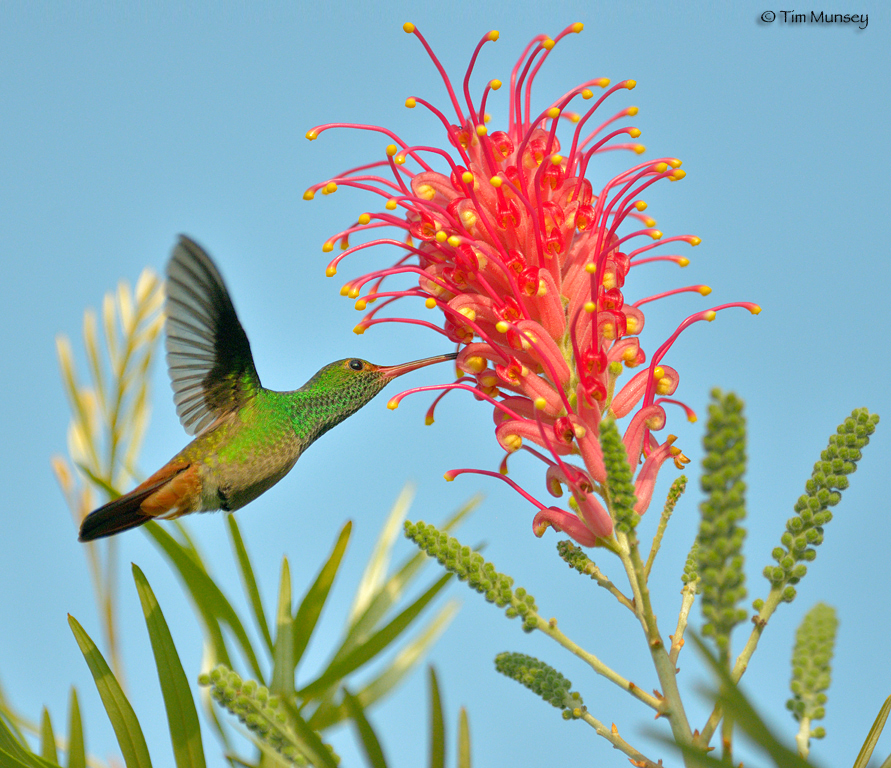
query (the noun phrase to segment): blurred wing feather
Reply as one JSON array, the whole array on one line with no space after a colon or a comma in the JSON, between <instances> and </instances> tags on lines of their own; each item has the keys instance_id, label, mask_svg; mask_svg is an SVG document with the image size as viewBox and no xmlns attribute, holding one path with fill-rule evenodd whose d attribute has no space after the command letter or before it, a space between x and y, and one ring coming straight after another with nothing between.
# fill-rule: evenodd
<instances>
[{"instance_id":1,"label":"blurred wing feather","mask_svg":"<svg viewBox=\"0 0 891 768\"><path fill-rule=\"evenodd\" d=\"M258 391L261 385L255 368L248 339L239 321L221 275L206 252L189 238L181 235L167 266L166 341L167 364L178 415L183 426L190 435L198 435L223 418L237 410Z\"/></svg>"}]
</instances>

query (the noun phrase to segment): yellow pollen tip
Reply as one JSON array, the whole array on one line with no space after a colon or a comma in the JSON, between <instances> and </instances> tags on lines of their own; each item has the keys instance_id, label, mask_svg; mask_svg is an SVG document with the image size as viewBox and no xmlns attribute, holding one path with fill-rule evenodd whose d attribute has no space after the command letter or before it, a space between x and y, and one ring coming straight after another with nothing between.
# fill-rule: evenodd
<instances>
[{"instance_id":1,"label":"yellow pollen tip","mask_svg":"<svg viewBox=\"0 0 891 768\"><path fill-rule=\"evenodd\" d=\"M425 416L425 425L428 426L432 425L434 422L434 417L429 415Z\"/></svg>"},{"instance_id":2,"label":"yellow pollen tip","mask_svg":"<svg viewBox=\"0 0 891 768\"><path fill-rule=\"evenodd\" d=\"M462 181L466 184L472 184L474 180L474 177L472 173L466 170L462 175Z\"/></svg>"},{"instance_id":3,"label":"yellow pollen tip","mask_svg":"<svg viewBox=\"0 0 891 768\"><path fill-rule=\"evenodd\" d=\"M710 294L712 290L709 286L703 285L698 287L698 291L702 296L706 296Z\"/></svg>"},{"instance_id":4,"label":"yellow pollen tip","mask_svg":"<svg viewBox=\"0 0 891 768\"><path fill-rule=\"evenodd\" d=\"M753 305L753 306L750 310L750 312L754 315L759 315L761 311L761 307L758 305Z\"/></svg>"},{"instance_id":5,"label":"yellow pollen tip","mask_svg":"<svg viewBox=\"0 0 891 768\"><path fill-rule=\"evenodd\" d=\"M315 192L311 189L307 189L304 194L303 197L304 200L313 200L315 196Z\"/></svg>"},{"instance_id":6,"label":"yellow pollen tip","mask_svg":"<svg viewBox=\"0 0 891 768\"><path fill-rule=\"evenodd\" d=\"M690 238L689 243L692 246L697 246L702 242L700 238L695 236L694 236Z\"/></svg>"},{"instance_id":7,"label":"yellow pollen tip","mask_svg":"<svg viewBox=\"0 0 891 768\"><path fill-rule=\"evenodd\" d=\"M625 81L624 86L626 89L631 90L635 88L637 84L635 80L629 80Z\"/></svg>"},{"instance_id":8,"label":"yellow pollen tip","mask_svg":"<svg viewBox=\"0 0 891 768\"><path fill-rule=\"evenodd\" d=\"M534 407L538 410L544 410L547 406L547 400L543 397L537 397L534 402Z\"/></svg>"},{"instance_id":9,"label":"yellow pollen tip","mask_svg":"<svg viewBox=\"0 0 891 768\"><path fill-rule=\"evenodd\" d=\"M406 99L405 106L410 109L415 107L416 105L416 99L412 97L408 97L410 98Z\"/></svg>"},{"instance_id":10,"label":"yellow pollen tip","mask_svg":"<svg viewBox=\"0 0 891 768\"><path fill-rule=\"evenodd\" d=\"M340 249L341 251L345 251L349 249L349 241L347 237L345 237L341 239L340 244Z\"/></svg>"},{"instance_id":11,"label":"yellow pollen tip","mask_svg":"<svg viewBox=\"0 0 891 768\"><path fill-rule=\"evenodd\" d=\"M390 198L385 204L385 208L388 210L395 210L398 206L397 200Z\"/></svg>"},{"instance_id":12,"label":"yellow pollen tip","mask_svg":"<svg viewBox=\"0 0 891 768\"><path fill-rule=\"evenodd\" d=\"M646 149L645 145L639 144L635 144L632 149L635 153L639 155L645 153Z\"/></svg>"},{"instance_id":13,"label":"yellow pollen tip","mask_svg":"<svg viewBox=\"0 0 891 768\"><path fill-rule=\"evenodd\" d=\"M654 165L654 170L658 173L664 173L668 167L666 163L661 162Z\"/></svg>"},{"instance_id":14,"label":"yellow pollen tip","mask_svg":"<svg viewBox=\"0 0 891 768\"><path fill-rule=\"evenodd\" d=\"M365 326L360 323L360 324L354 327L353 332L358 335L363 335L366 329Z\"/></svg>"},{"instance_id":15,"label":"yellow pollen tip","mask_svg":"<svg viewBox=\"0 0 891 768\"><path fill-rule=\"evenodd\" d=\"M552 107L545 112L546 116L552 119L558 118L560 114L560 109L556 107Z\"/></svg>"},{"instance_id":16,"label":"yellow pollen tip","mask_svg":"<svg viewBox=\"0 0 891 768\"><path fill-rule=\"evenodd\" d=\"M340 290L340 295L343 296L347 296L349 292L350 288L350 283L347 283L342 286ZM332 276L334 275L330 275L328 276Z\"/></svg>"},{"instance_id":17,"label":"yellow pollen tip","mask_svg":"<svg viewBox=\"0 0 891 768\"><path fill-rule=\"evenodd\" d=\"M324 191L324 194L332 194L337 191L337 184L332 181L327 184Z\"/></svg>"},{"instance_id":18,"label":"yellow pollen tip","mask_svg":"<svg viewBox=\"0 0 891 768\"><path fill-rule=\"evenodd\" d=\"M708 310L710 311L705 312L703 316L706 321L710 322L714 320L716 316L716 312L712 310Z\"/></svg>"},{"instance_id":19,"label":"yellow pollen tip","mask_svg":"<svg viewBox=\"0 0 891 768\"><path fill-rule=\"evenodd\" d=\"M415 31L415 27L412 23L406 22L403 26L404 33L405 32L409 34L413 33Z\"/></svg>"},{"instance_id":20,"label":"yellow pollen tip","mask_svg":"<svg viewBox=\"0 0 891 768\"><path fill-rule=\"evenodd\" d=\"M315 140L318 136L319 135L315 129L310 129L305 135L306 139L310 140L311 141Z\"/></svg>"},{"instance_id":21,"label":"yellow pollen tip","mask_svg":"<svg viewBox=\"0 0 891 768\"><path fill-rule=\"evenodd\" d=\"M506 333L509 328L509 324L505 321L501 320L496 323L496 330L500 333Z\"/></svg>"},{"instance_id":22,"label":"yellow pollen tip","mask_svg":"<svg viewBox=\"0 0 891 768\"><path fill-rule=\"evenodd\" d=\"M485 125L478 125L475 130L476 130L476 134L481 137L487 135L487 129Z\"/></svg>"},{"instance_id":23,"label":"yellow pollen tip","mask_svg":"<svg viewBox=\"0 0 891 768\"><path fill-rule=\"evenodd\" d=\"M453 247L458 247L461 243L461 239L457 236L453 235L447 238L447 243Z\"/></svg>"},{"instance_id":24,"label":"yellow pollen tip","mask_svg":"<svg viewBox=\"0 0 891 768\"><path fill-rule=\"evenodd\" d=\"M588 100L592 98L593 97L593 93L590 89L586 88L581 91L581 95L584 100Z\"/></svg>"},{"instance_id":25,"label":"yellow pollen tip","mask_svg":"<svg viewBox=\"0 0 891 768\"><path fill-rule=\"evenodd\" d=\"M676 169L681 167L682 163L681 159L673 158L669 160L669 164L671 167Z\"/></svg>"},{"instance_id":26,"label":"yellow pollen tip","mask_svg":"<svg viewBox=\"0 0 891 768\"><path fill-rule=\"evenodd\" d=\"M349 298L354 299L358 298L360 290L358 287L351 285L347 295Z\"/></svg>"},{"instance_id":27,"label":"yellow pollen tip","mask_svg":"<svg viewBox=\"0 0 891 768\"><path fill-rule=\"evenodd\" d=\"M577 22L572 25L571 31L577 34L581 32L584 28L584 24L580 22Z\"/></svg>"},{"instance_id":28,"label":"yellow pollen tip","mask_svg":"<svg viewBox=\"0 0 891 768\"><path fill-rule=\"evenodd\" d=\"M541 42L541 47L549 52L553 48L556 43L553 39L547 39Z\"/></svg>"},{"instance_id":29,"label":"yellow pollen tip","mask_svg":"<svg viewBox=\"0 0 891 768\"><path fill-rule=\"evenodd\" d=\"M690 260L685 257L683 257L677 261L678 265L683 268L684 267L688 266L690 264Z\"/></svg>"},{"instance_id":30,"label":"yellow pollen tip","mask_svg":"<svg viewBox=\"0 0 891 768\"><path fill-rule=\"evenodd\" d=\"M632 138L637 138L641 135L641 131L636 128L632 128L628 131L628 135Z\"/></svg>"},{"instance_id":31,"label":"yellow pollen tip","mask_svg":"<svg viewBox=\"0 0 891 768\"><path fill-rule=\"evenodd\" d=\"M584 309L586 313L591 314L596 310L596 302L589 301L584 304Z\"/></svg>"},{"instance_id":32,"label":"yellow pollen tip","mask_svg":"<svg viewBox=\"0 0 891 768\"><path fill-rule=\"evenodd\" d=\"M646 202L642 200L639 200L634 203L634 207L640 212L644 211L648 207Z\"/></svg>"},{"instance_id":33,"label":"yellow pollen tip","mask_svg":"<svg viewBox=\"0 0 891 768\"><path fill-rule=\"evenodd\" d=\"M566 113L572 123L579 123L581 119L581 117L579 114L570 112L571 113Z\"/></svg>"},{"instance_id":34,"label":"yellow pollen tip","mask_svg":"<svg viewBox=\"0 0 891 768\"><path fill-rule=\"evenodd\" d=\"M362 213L358 218L357 223L364 226L370 223L371 217L369 213Z\"/></svg>"},{"instance_id":35,"label":"yellow pollen tip","mask_svg":"<svg viewBox=\"0 0 891 768\"><path fill-rule=\"evenodd\" d=\"M485 113L483 117L485 123L487 123L491 121L491 114L487 113Z\"/></svg>"},{"instance_id":36,"label":"yellow pollen tip","mask_svg":"<svg viewBox=\"0 0 891 768\"><path fill-rule=\"evenodd\" d=\"M632 106L627 108L626 113L629 116L636 116L639 112L639 108L635 106Z\"/></svg>"},{"instance_id":37,"label":"yellow pollen tip","mask_svg":"<svg viewBox=\"0 0 891 768\"><path fill-rule=\"evenodd\" d=\"M646 226L651 228L656 226L657 222L656 220L650 217L647 217L643 219Z\"/></svg>"},{"instance_id":38,"label":"yellow pollen tip","mask_svg":"<svg viewBox=\"0 0 891 768\"><path fill-rule=\"evenodd\" d=\"M395 155L398 151L398 147L394 144L391 144L386 146L386 154L391 157Z\"/></svg>"},{"instance_id":39,"label":"yellow pollen tip","mask_svg":"<svg viewBox=\"0 0 891 768\"><path fill-rule=\"evenodd\" d=\"M653 240L658 240L662 238L663 234L661 231L657 230L652 230L649 234Z\"/></svg>"},{"instance_id":40,"label":"yellow pollen tip","mask_svg":"<svg viewBox=\"0 0 891 768\"><path fill-rule=\"evenodd\" d=\"M657 366L653 372L653 378L657 380L663 378L665 373L663 367Z\"/></svg>"},{"instance_id":41,"label":"yellow pollen tip","mask_svg":"<svg viewBox=\"0 0 891 768\"><path fill-rule=\"evenodd\" d=\"M331 277L335 276L337 271L336 267L329 265L326 269L325 273L327 277Z\"/></svg>"},{"instance_id":42,"label":"yellow pollen tip","mask_svg":"<svg viewBox=\"0 0 891 768\"><path fill-rule=\"evenodd\" d=\"M359 311L364 311L367 307L367 303L365 299L359 299L355 304L355 309Z\"/></svg>"},{"instance_id":43,"label":"yellow pollen tip","mask_svg":"<svg viewBox=\"0 0 891 768\"><path fill-rule=\"evenodd\" d=\"M333 251L333 243L332 241L329 241L325 242L322 249L323 253L327 253Z\"/></svg>"},{"instance_id":44,"label":"yellow pollen tip","mask_svg":"<svg viewBox=\"0 0 891 768\"><path fill-rule=\"evenodd\" d=\"M428 309L433 309L437 306L436 301L433 297L428 297L425 301L425 307Z\"/></svg>"},{"instance_id":45,"label":"yellow pollen tip","mask_svg":"<svg viewBox=\"0 0 891 768\"><path fill-rule=\"evenodd\" d=\"M436 232L435 236L436 242L443 243L447 240L448 236L444 230L439 230L441 231Z\"/></svg>"},{"instance_id":46,"label":"yellow pollen tip","mask_svg":"<svg viewBox=\"0 0 891 768\"><path fill-rule=\"evenodd\" d=\"M449 472L445 472L443 476L444 478L447 482L451 482L455 479L453 475Z\"/></svg>"},{"instance_id":47,"label":"yellow pollen tip","mask_svg":"<svg viewBox=\"0 0 891 768\"><path fill-rule=\"evenodd\" d=\"M491 30L487 35L487 39L490 41L497 41L500 34L498 30Z\"/></svg>"},{"instance_id":48,"label":"yellow pollen tip","mask_svg":"<svg viewBox=\"0 0 891 768\"><path fill-rule=\"evenodd\" d=\"M563 161L563 157L560 155L553 155L551 158L551 163L554 165L559 165Z\"/></svg>"},{"instance_id":49,"label":"yellow pollen tip","mask_svg":"<svg viewBox=\"0 0 891 768\"><path fill-rule=\"evenodd\" d=\"M592 83L604 89L608 87L611 81L609 78L599 78Z\"/></svg>"},{"instance_id":50,"label":"yellow pollen tip","mask_svg":"<svg viewBox=\"0 0 891 768\"><path fill-rule=\"evenodd\" d=\"M685 171L681 169L676 169L670 178L673 180L679 180L683 179L687 175Z\"/></svg>"},{"instance_id":51,"label":"yellow pollen tip","mask_svg":"<svg viewBox=\"0 0 891 768\"><path fill-rule=\"evenodd\" d=\"M388 401L387 406L388 409L393 410L397 409L399 404L396 398L392 398L392 399Z\"/></svg>"},{"instance_id":52,"label":"yellow pollen tip","mask_svg":"<svg viewBox=\"0 0 891 768\"><path fill-rule=\"evenodd\" d=\"M494 187L499 188L503 183L501 178L497 176L493 176L490 180L490 184Z\"/></svg>"},{"instance_id":53,"label":"yellow pollen tip","mask_svg":"<svg viewBox=\"0 0 891 768\"><path fill-rule=\"evenodd\" d=\"M596 274L596 263L592 262L587 262L585 265L585 271L589 274Z\"/></svg>"},{"instance_id":54,"label":"yellow pollen tip","mask_svg":"<svg viewBox=\"0 0 891 768\"><path fill-rule=\"evenodd\" d=\"M502 83L499 79L494 79L489 82L489 87L493 90L498 90L502 87Z\"/></svg>"}]
</instances>

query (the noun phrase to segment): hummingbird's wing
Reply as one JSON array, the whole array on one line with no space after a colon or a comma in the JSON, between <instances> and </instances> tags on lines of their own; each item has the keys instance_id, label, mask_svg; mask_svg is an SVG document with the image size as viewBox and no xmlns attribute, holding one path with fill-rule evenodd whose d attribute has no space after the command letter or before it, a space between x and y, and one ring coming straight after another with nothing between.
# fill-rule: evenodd
<instances>
[{"instance_id":1,"label":"hummingbird's wing","mask_svg":"<svg viewBox=\"0 0 891 768\"><path fill-rule=\"evenodd\" d=\"M248 339L240 323L222 278L208 254L190 238L181 235L167 266L166 337L167 362L178 416L187 433L197 435L205 431L220 419L237 410L255 394L261 386L254 364Z\"/></svg>"}]
</instances>

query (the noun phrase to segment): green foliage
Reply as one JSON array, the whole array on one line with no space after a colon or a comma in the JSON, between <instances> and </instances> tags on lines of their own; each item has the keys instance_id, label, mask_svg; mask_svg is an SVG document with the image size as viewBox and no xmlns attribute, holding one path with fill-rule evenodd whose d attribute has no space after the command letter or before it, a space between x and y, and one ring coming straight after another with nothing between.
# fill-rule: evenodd
<instances>
[{"instance_id":1,"label":"green foliage","mask_svg":"<svg viewBox=\"0 0 891 768\"><path fill-rule=\"evenodd\" d=\"M554 668L534 657L520 653L504 652L496 655L495 666L497 671L517 681L555 707L562 709L564 719L579 719L586 711L581 696L576 692L571 691L571 682Z\"/></svg>"},{"instance_id":2,"label":"green foliage","mask_svg":"<svg viewBox=\"0 0 891 768\"><path fill-rule=\"evenodd\" d=\"M849 483L848 476L855 471L862 452L880 419L865 408L858 408L840 424L814 467L811 478L807 481L804 494L799 498L794 507L795 515L787 521L785 532L781 535L781 546L774 549L771 554L777 565L764 568L764 575L771 583L773 589L782 589L782 600L789 602L796 596L795 586L807 572L806 563L816 559L816 548L823 542L823 528L833 518L829 508L838 504L841 499L841 491L847 489ZM760 604L756 602L755 608L760 610Z\"/></svg>"},{"instance_id":3,"label":"green foliage","mask_svg":"<svg viewBox=\"0 0 891 768\"><path fill-rule=\"evenodd\" d=\"M697 537L696 572L702 597L701 605L705 622L702 629L703 634L714 638L724 657L729 653L729 639L732 629L746 619L746 610L738 606L746 597L744 562L742 547L746 533L740 524L746 516L744 475L746 467L746 428L742 402L732 393L725 394L716 389L711 392L712 399L706 433L703 439L704 456L701 486L707 499L700 505L701 521ZM685 576L690 577L685 567Z\"/></svg>"},{"instance_id":4,"label":"green foliage","mask_svg":"<svg viewBox=\"0 0 891 768\"><path fill-rule=\"evenodd\" d=\"M616 532L631 534L641 517L634 511L636 500L633 477L626 450L614 420L610 419L602 422L599 436L607 477L609 507L615 523Z\"/></svg>"},{"instance_id":5,"label":"green foliage","mask_svg":"<svg viewBox=\"0 0 891 768\"><path fill-rule=\"evenodd\" d=\"M826 691L830 685L831 667L830 663L833 655L838 623L835 609L823 603L818 603L806 614L797 631L792 657L792 675L790 686L793 696L786 705L797 721L822 719L825 715ZM821 738L825 736L825 728L818 728L809 731L809 738Z\"/></svg>"},{"instance_id":6,"label":"green foliage","mask_svg":"<svg viewBox=\"0 0 891 768\"><path fill-rule=\"evenodd\" d=\"M435 526L423 522L413 523L405 521L405 535L430 556L435 559L448 571L467 583L471 588L485 596L486 600L506 609L505 613L509 618L522 617L524 630L530 631L537 626L536 613L537 609L534 598L521 587L513 589L513 578L497 571L494 565L484 559L482 555L461 544L457 539L439 531Z\"/></svg>"}]
</instances>

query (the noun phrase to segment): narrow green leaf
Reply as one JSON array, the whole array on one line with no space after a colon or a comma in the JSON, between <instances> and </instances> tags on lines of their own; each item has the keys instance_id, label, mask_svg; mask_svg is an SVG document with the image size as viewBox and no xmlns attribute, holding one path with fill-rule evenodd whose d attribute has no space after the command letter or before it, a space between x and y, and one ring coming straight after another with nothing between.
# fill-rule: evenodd
<instances>
[{"instance_id":1,"label":"narrow green leaf","mask_svg":"<svg viewBox=\"0 0 891 768\"><path fill-rule=\"evenodd\" d=\"M98 648L74 617L69 615L68 621L76 640L87 663L113 728L127 768L150 768L151 762L144 737L133 709Z\"/></svg>"},{"instance_id":2,"label":"narrow green leaf","mask_svg":"<svg viewBox=\"0 0 891 768\"><path fill-rule=\"evenodd\" d=\"M183 545L178 542L157 523L150 521L144 527L158 545L179 574L203 620L210 640L213 645L217 662L232 666L222 635L220 624L227 625L239 643L241 649L257 680L262 683L264 679L261 669L250 641L237 614L225 596L203 567L199 566Z\"/></svg>"},{"instance_id":3,"label":"narrow green leaf","mask_svg":"<svg viewBox=\"0 0 891 768\"><path fill-rule=\"evenodd\" d=\"M258 586L250 559L234 515L227 515L226 519L229 533L236 555L239 566L239 571L249 603L252 609L257 625L270 652L274 648L268 624L262 604Z\"/></svg>"},{"instance_id":4,"label":"narrow green leaf","mask_svg":"<svg viewBox=\"0 0 891 768\"><path fill-rule=\"evenodd\" d=\"M288 561L285 556L282 561L277 615L276 620L276 634L273 655L273 668L271 680L270 691L288 698L292 697L294 693L294 674L295 668L294 653L292 607L292 587Z\"/></svg>"},{"instance_id":5,"label":"narrow green leaf","mask_svg":"<svg viewBox=\"0 0 891 768\"><path fill-rule=\"evenodd\" d=\"M883 703L852 768L866 768L885 725L891 708L891 695ZM891 756L886 762L891 761Z\"/></svg>"},{"instance_id":6,"label":"narrow green leaf","mask_svg":"<svg viewBox=\"0 0 891 768\"><path fill-rule=\"evenodd\" d=\"M27 768L34 768L37 764L37 757L32 754L18 739L7 723L5 718L0 717L0 765L4 766L8 765L5 761L9 760L11 765L17 766L21 765Z\"/></svg>"},{"instance_id":7,"label":"narrow green leaf","mask_svg":"<svg viewBox=\"0 0 891 768\"><path fill-rule=\"evenodd\" d=\"M299 692L300 697L305 700L317 697L392 644L434 597L438 594L451 578L452 574L446 574L433 584L428 590L384 627L373 635L368 640L345 656L331 663L323 673Z\"/></svg>"},{"instance_id":8,"label":"narrow green leaf","mask_svg":"<svg viewBox=\"0 0 891 768\"><path fill-rule=\"evenodd\" d=\"M76 462L76 466L85 474L92 483L107 494L110 500L115 500L121 496L121 492L102 478L97 475L88 467L82 463Z\"/></svg>"},{"instance_id":9,"label":"narrow green leaf","mask_svg":"<svg viewBox=\"0 0 891 768\"><path fill-rule=\"evenodd\" d=\"M458 738L458 755L457 768L471 768L471 747L468 715L465 707L461 707L459 711Z\"/></svg>"},{"instance_id":10,"label":"narrow green leaf","mask_svg":"<svg viewBox=\"0 0 891 768\"><path fill-rule=\"evenodd\" d=\"M147 579L137 565L133 564L132 571L149 634L165 705L173 750L177 768L204 768L205 763L198 716L190 688L165 618Z\"/></svg>"},{"instance_id":11,"label":"narrow green leaf","mask_svg":"<svg viewBox=\"0 0 891 768\"><path fill-rule=\"evenodd\" d=\"M398 653L393 661L375 678L354 695L364 709L368 709L392 690L412 671L439 637L456 614L459 606L458 601L450 600L437 613ZM348 714L342 702L335 703L323 701L312 716L313 724L319 731L324 731L347 718Z\"/></svg>"},{"instance_id":12,"label":"narrow green leaf","mask_svg":"<svg viewBox=\"0 0 891 768\"><path fill-rule=\"evenodd\" d=\"M294 730L301 743L301 747L305 752L306 756L315 768L338 768L338 764L335 760L330 750L323 742L319 734L308 723L299 712L290 699L284 698L280 701L289 714L289 724Z\"/></svg>"},{"instance_id":13,"label":"narrow green leaf","mask_svg":"<svg viewBox=\"0 0 891 768\"><path fill-rule=\"evenodd\" d=\"M428 677L430 693L430 758L429 762L430 768L445 768L445 728L440 691L436 673L434 668L431 664L428 668Z\"/></svg>"},{"instance_id":14,"label":"narrow green leaf","mask_svg":"<svg viewBox=\"0 0 891 768\"><path fill-rule=\"evenodd\" d=\"M0 746L0 765L4 768L36 768L39 763L27 761L29 756L25 753L20 754L17 752L8 752Z\"/></svg>"},{"instance_id":15,"label":"narrow green leaf","mask_svg":"<svg viewBox=\"0 0 891 768\"><path fill-rule=\"evenodd\" d=\"M70 695L69 710L68 746L67 763L67 768L86 768L86 755L84 737L81 717L76 689L72 686Z\"/></svg>"},{"instance_id":16,"label":"narrow green leaf","mask_svg":"<svg viewBox=\"0 0 891 768\"><path fill-rule=\"evenodd\" d=\"M363 747L367 762L374 768L387 768L387 764L379 741L361 706L354 696L344 687L343 692L345 704L355 724L357 732Z\"/></svg>"},{"instance_id":17,"label":"narrow green leaf","mask_svg":"<svg viewBox=\"0 0 891 768\"><path fill-rule=\"evenodd\" d=\"M341 531L328 559L321 569L315 581L311 586L304 597L296 613L294 620L294 646L293 657L295 665L300 661L311 637L337 572L351 535L352 524L349 520Z\"/></svg>"},{"instance_id":18,"label":"narrow green leaf","mask_svg":"<svg viewBox=\"0 0 891 768\"><path fill-rule=\"evenodd\" d=\"M40 753L43 758L54 763L58 763L58 755L56 749L56 743L51 721L50 715L46 707L43 707L41 716L40 729Z\"/></svg>"}]
</instances>

